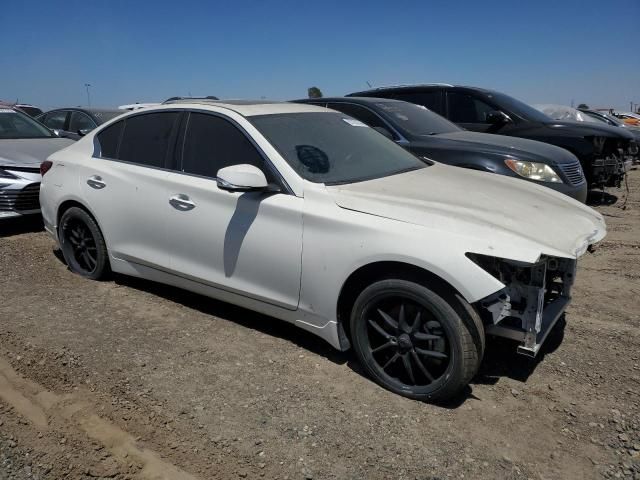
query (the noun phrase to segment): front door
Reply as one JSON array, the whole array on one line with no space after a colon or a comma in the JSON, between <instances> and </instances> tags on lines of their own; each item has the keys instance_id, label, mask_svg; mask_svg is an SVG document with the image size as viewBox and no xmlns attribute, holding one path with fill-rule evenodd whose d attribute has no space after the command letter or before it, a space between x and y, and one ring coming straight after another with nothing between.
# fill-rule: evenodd
<instances>
[{"instance_id":1,"label":"front door","mask_svg":"<svg viewBox=\"0 0 640 480\"><path fill-rule=\"evenodd\" d=\"M451 121L468 130L479 132L487 132L494 126L487 121L487 115L492 112L498 109L480 99L468 93L453 91L447 91L447 101L448 111L447 118Z\"/></svg>"},{"instance_id":2,"label":"front door","mask_svg":"<svg viewBox=\"0 0 640 480\"><path fill-rule=\"evenodd\" d=\"M251 141L242 129L225 117L214 114L192 112L187 122L179 168L167 177L168 197L165 201L169 228L168 237L172 245L172 271L189 278L228 291L264 301L292 310L297 309L300 287L303 215L303 199L287 192L266 158ZM278 184L284 189L279 193L253 192L230 192L218 188L215 177L219 169L234 164L250 164L262 169L270 183Z\"/></svg>"}]
</instances>

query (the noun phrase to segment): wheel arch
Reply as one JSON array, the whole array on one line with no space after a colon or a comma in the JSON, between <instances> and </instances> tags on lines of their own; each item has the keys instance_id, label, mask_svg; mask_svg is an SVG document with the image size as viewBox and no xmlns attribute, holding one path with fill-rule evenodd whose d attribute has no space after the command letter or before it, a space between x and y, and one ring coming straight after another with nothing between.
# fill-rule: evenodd
<instances>
[{"instance_id":1,"label":"wheel arch","mask_svg":"<svg viewBox=\"0 0 640 480\"><path fill-rule=\"evenodd\" d=\"M439 294L445 296L458 296L464 300L464 297L454 286L439 276L422 267L399 261L377 261L359 267L349 275L340 290L336 307L336 316L338 323L340 341L350 342L350 335L348 325L351 313L351 308L356 298L366 287L374 282L390 278L395 278L413 281L425 285Z\"/></svg>"},{"instance_id":2,"label":"wheel arch","mask_svg":"<svg viewBox=\"0 0 640 480\"><path fill-rule=\"evenodd\" d=\"M59 235L60 221L65 212L69 209L73 207L77 207L87 212L95 222L100 230L100 232L108 245L106 237L100 223L90 208L80 201L76 199L67 199L60 203L57 209L56 214L56 234Z\"/></svg>"}]
</instances>

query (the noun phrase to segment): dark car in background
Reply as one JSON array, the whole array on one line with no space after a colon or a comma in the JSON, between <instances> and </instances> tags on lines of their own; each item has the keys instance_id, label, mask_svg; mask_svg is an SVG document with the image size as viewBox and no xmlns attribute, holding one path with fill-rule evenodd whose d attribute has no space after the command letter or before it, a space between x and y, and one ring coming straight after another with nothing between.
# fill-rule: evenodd
<instances>
[{"instance_id":1,"label":"dark car in background","mask_svg":"<svg viewBox=\"0 0 640 480\"><path fill-rule=\"evenodd\" d=\"M555 121L538 110L514 98L499 92L475 87L457 86L446 84L426 84L420 85L385 87L350 94L347 96L366 97L379 97L402 100L424 106L468 130L525 138L545 142L564 148L577 156L581 163L589 185L594 187L619 186L638 151L638 146L632 134L622 129L605 125Z\"/></svg>"},{"instance_id":2,"label":"dark car in background","mask_svg":"<svg viewBox=\"0 0 640 480\"><path fill-rule=\"evenodd\" d=\"M73 143L70 139L60 138L40 123L18 109L0 105L0 220L7 218L40 213L39 197L40 177L40 165L51 154Z\"/></svg>"},{"instance_id":3,"label":"dark car in background","mask_svg":"<svg viewBox=\"0 0 640 480\"><path fill-rule=\"evenodd\" d=\"M62 108L49 111L38 116L37 119L51 129L56 131L62 136L77 140L98 126L126 112L122 110L114 109L82 108Z\"/></svg>"},{"instance_id":4,"label":"dark car in background","mask_svg":"<svg viewBox=\"0 0 640 480\"><path fill-rule=\"evenodd\" d=\"M308 103L333 109L346 114L373 128L420 157L451 165L505 175L530 181L548 187L584 202L587 195L587 185L578 159L568 151L548 144L517 138L465 131L446 119L424 107L406 102L388 99L349 97L326 98L297 100L296 103Z\"/></svg>"}]
</instances>

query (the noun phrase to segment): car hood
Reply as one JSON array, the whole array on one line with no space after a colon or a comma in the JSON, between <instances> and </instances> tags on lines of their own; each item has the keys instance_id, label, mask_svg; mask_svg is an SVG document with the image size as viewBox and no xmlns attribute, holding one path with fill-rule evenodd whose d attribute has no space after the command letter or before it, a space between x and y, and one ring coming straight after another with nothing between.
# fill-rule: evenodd
<instances>
[{"instance_id":1,"label":"car hood","mask_svg":"<svg viewBox=\"0 0 640 480\"><path fill-rule=\"evenodd\" d=\"M604 124L600 125L595 123L562 121L553 121L555 122L545 124L546 127L559 131L565 131L569 134L573 135L588 136L597 136L620 137L628 140L633 139L633 135L624 129Z\"/></svg>"},{"instance_id":2,"label":"car hood","mask_svg":"<svg viewBox=\"0 0 640 480\"><path fill-rule=\"evenodd\" d=\"M0 139L0 167L37 167L51 154L74 143L72 140L61 138L39 138L35 139Z\"/></svg>"},{"instance_id":3,"label":"car hood","mask_svg":"<svg viewBox=\"0 0 640 480\"><path fill-rule=\"evenodd\" d=\"M338 207L425 227L433 232L449 232L449 238L462 237L458 243L469 247L469 251L505 258L533 262L542 254L571 258L582 255L589 245L602 239L607 234L604 219L598 212L564 195L544 187L504 176L436 164L423 169L373 180L344 185L326 186Z\"/></svg>"},{"instance_id":4,"label":"car hood","mask_svg":"<svg viewBox=\"0 0 640 480\"><path fill-rule=\"evenodd\" d=\"M546 163L554 162L557 164L572 163L576 161L576 157L565 149L546 143L514 137L466 131L458 131L449 133L434 135L415 142L416 146L447 148L461 150L466 150L480 153L495 154L531 161L542 161Z\"/></svg>"}]
</instances>

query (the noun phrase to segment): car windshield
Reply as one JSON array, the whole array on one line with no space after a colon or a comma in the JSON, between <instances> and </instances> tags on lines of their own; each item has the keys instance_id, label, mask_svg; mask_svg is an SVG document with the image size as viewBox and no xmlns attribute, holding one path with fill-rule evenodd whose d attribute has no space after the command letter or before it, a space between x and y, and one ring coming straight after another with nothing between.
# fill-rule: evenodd
<instances>
[{"instance_id":1,"label":"car windshield","mask_svg":"<svg viewBox=\"0 0 640 480\"><path fill-rule=\"evenodd\" d=\"M422 106L406 102L392 101L385 102L381 101L375 103L376 109L394 126L405 133L414 136L423 136L460 131L463 130L446 119Z\"/></svg>"},{"instance_id":2,"label":"car windshield","mask_svg":"<svg viewBox=\"0 0 640 480\"><path fill-rule=\"evenodd\" d=\"M507 110L528 121L547 123L552 123L554 120L533 107L521 101L502 93L496 92L490 92L487 96L497 104L499 108Z\"/></svg>"},{"instance_id":3,"label":"car windshield","mask_svg":"<svg viewBox=\"0 0 640 480\"><path fill-rule=\"evenodd\" d=\"M46 138L50 138L55 136L51 131L24 113L12 109L0 108L0 139Z\"/></svg>"},{"instance_id":4,"label":"car windshield","mask_svg":"<svg viewBox=\"0 0 640 480\"><path fill-rule=\"evenodd\" d=\"M346 115L337 113L306 112L252 116L248 119L278 151L294 170L302 177L314 183L337 184L353 183L397 174L426 167L426 163L411 154L365 124Z\"/></svg>"}]
</instances>

